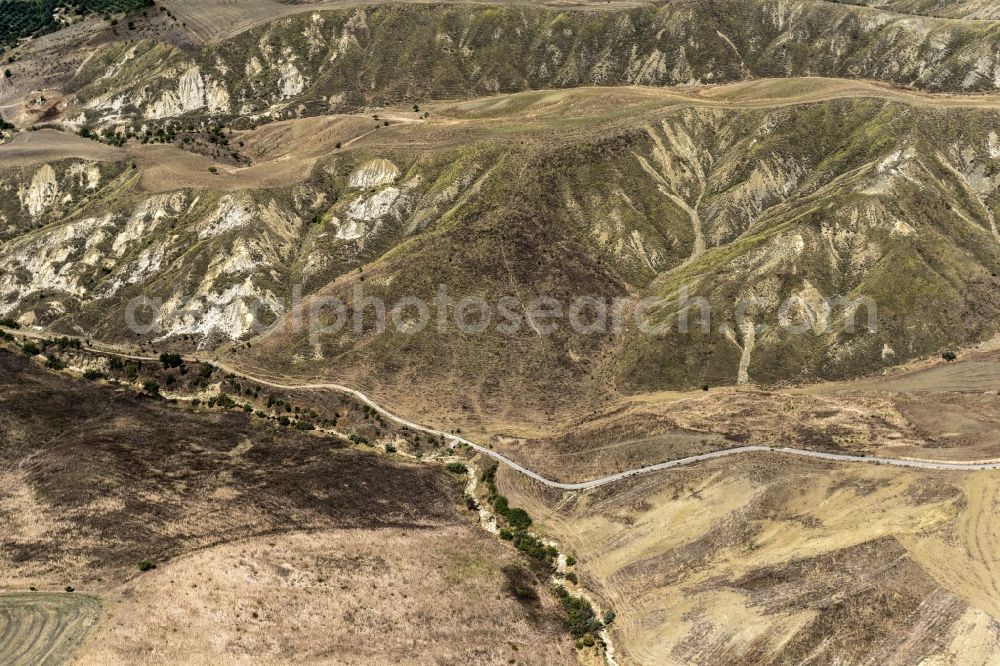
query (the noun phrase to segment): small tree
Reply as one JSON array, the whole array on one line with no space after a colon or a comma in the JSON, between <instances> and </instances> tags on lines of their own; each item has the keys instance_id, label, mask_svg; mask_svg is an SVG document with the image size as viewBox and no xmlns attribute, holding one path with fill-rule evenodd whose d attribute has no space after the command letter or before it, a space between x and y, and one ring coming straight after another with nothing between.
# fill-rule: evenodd
<instances>
[{"instance_id":1,"label":"small tree","mask_svg":"<svg viewBox=\"0 0 1000 666\"><path fill-rule=\"evenodd\" d=\"M147 380L143 385L143 391L147 394L151 396L160 396L160 389L159 385L156 381L152 380Z\"/></svg>"},{"instance_id":2,"label":"small tree","mask_svg":"<svg viewBox=\"0 0 1000 666\"><path fill-rule=\"evenodd\" d=\"M21 350L24 354L30 357L36 356L40 354L40 350L33 342L27 342L22 345Z\"/></svg>"},{"instance_id":3,"label":"small tree","mask_svg":"<svg viewBox=\"0 0 1000 666\"><path fill-rule=\"evenodd\" d=\"M949 362L954 362L957 358L956 352L950 351L946 351L941 355L943 359Z\"/></svg>"}]
</instances>

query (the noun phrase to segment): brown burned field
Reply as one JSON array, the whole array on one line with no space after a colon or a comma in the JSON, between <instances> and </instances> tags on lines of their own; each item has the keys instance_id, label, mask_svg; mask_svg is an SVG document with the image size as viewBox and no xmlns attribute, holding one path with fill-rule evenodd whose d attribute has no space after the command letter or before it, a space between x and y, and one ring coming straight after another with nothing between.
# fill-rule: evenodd
<instances>
[{"instance_id":1,"label":"brown burned field","mask_svg":"<svg viewBox=\"0 0 1000 666\"><path fill-rule=\"evenodd\" d=\"M76 656L81 663L289 663L309 659L339 663L372 663L364 654L388 661L507 663L512 656L534 663L557 663L571 658L572 648L543 582L536 579L540 600L527 606L507 592L503 569L522 566L514 551L480 531L461 502L461 479L433 466L402 462L352 448L334 437L279 427L237 412L206 413L137 394L134 390L75 380L46 371L26 358L0 350L0 516L0 589L21 594L4 602L5 632L21 637L26 663L37 663L46 654L69 654L96 610L87 599L101 598L101 620ZM69 586L76 590L54 599L49 594ZM140 561L157 567L140 572Z\"/></svg>"}]
</instances>

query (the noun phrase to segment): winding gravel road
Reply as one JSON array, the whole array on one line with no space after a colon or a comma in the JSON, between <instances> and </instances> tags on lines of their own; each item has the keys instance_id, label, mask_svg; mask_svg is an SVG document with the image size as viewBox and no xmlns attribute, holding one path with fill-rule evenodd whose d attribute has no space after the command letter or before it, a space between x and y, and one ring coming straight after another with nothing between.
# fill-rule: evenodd
<instances>
[{"instance_id":1,"label":"winding gravel road","mask_svg":"<svg viewBox=\"0 0 1000 666\"><path fill-rule=\"evenodd\" d=\"M414 423L385 409L359 390L335 383L283 384L255 376L212 358L193 355L182 355L187 361L209 363L229 374L266 386L282 390L330 390L351 396L367 405L386 418L403 427L449 441L452 447L463 444L511 468L548 487L569 491L595 488L636 476L694 464L703 461L755 452L765 452L783 455L792 455L829 461L886 465L907 468L966 472L1000 470L1000 460L978 463L952 463L930 460L851 455L807 450L789 447L773 447L754 445L719 450L628 470L588 481L573 483L553 481L521 465L500 453L459 436ZM95 352L113 355L130 360L158 361L157 357L136 355L95 345L80 337L65 336L81 340L86 348ZM54 336L29 331L6 329L9 333L35 339L48 340Z\"/></svg>"}]
</instances>

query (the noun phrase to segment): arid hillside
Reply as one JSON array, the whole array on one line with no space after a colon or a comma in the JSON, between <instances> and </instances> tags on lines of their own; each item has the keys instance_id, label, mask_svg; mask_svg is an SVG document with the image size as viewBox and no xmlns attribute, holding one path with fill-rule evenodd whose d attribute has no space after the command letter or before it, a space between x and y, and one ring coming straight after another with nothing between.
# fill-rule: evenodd
<instances>
[{"instance_id":1,"label":"arid hillside","mask_svg":"<svg viewBox=\"0 0 1000 666\"><path fill-rule=\"evenodd\" d=\"M0 0L0 664L564 664L618 666L680 664L994 665L1000 652L1000 573L996 565L1000 479L1000 14L989 0L543 0L539 2L300 0Z\"/></svg>"},{"instance_id":2,"label":"arid hillside","mask_svg":"<svg viewBox=\"0 0 1000 666\"><path fill-rule=\"evenodd\" d=\"M68 86L78 97L82 114L72 122L104 126L126 125L136 118L152 121L205 113L222 118L238 117L241 123L357 109L369 106L583 85L664 85L721 83L761 77L826 76L877 80L926 90L967 92L997 89L997 71L991 54L997 39L988 22L920 18L814 0L781 3L776 0L704 2L686 0L658 6L593 10L524 5L375 5L297 15L270 22L191 54L162 42L147 40L114 44L95 53Z\"/></svg>"},{"instance_id":3,"label":"arid hillside","mask_svg":"<svg viewBox=\"0 0 1000 666\"><path fill-rule=\"evenodd\" d=\"M284 428L242 413L168 404L130 389L60 376L23 357L0 349L1 524L0 627L7 638L0 647L4 663L36 663L45 653L60 663L78 646L73 663L300 663L304 660L371 663L371 659L417 663L507 663L510 658L549 663L573 663L572 647L544 581L537 581L522 561L473 523L461 502L461 483L442 468L398 461L354 449L333 437ZM520 601L507 590L507 571L524 571L521 579L537 588L536 602Z\"/></svg>"},{"instance_id":4,"label":"arid hillside","mask_svg":"<svg viewBox=\"0 0 1000 666\"><path fill-rule=\"evenodd\" d=\"M910 94L872 85L807 78L685 90L596 88L495 97L428 106L430 117L401 109L385 111L378 122L357 114L288 121L226 136L252 163L235 167L168 145L132 145L117 149L47 131L22 134L0 152L8 196L1 201L0 312L22 323L112 340L225 351L236 362L280 374L345 380L417 413L462 411L462 417L546 421L549 414L599 408L616 395L678 388L850 378L993 336L996 322L1000 245L996 222L999 145L995 99ZM455 302L474 295L494 304L511 297L519 300L521 327L512 333L489 326L483 331L330 328L314 304L336 296L354 319L356 291L392 306L414 296L431 304L443 284ZM569 303L583 296L607 303L626 297L662 299L639 323L628 309L618 330L606 335L565 326L543 339L524 315L527 302L545 296ZM141 319L153 324L140 335L127 327L129 303L139 296L160 300ZM692 300L712 310L707 321L683 304ZM678 334L685 315L690 329Z\"/></svg>"}]
</instances>

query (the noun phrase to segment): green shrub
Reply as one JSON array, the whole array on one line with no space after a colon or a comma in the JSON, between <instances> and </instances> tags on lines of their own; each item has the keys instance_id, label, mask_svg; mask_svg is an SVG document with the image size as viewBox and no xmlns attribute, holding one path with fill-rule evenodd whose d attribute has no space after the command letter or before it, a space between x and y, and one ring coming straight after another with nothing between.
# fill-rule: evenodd
<instances>
[{"instance_id":1,"label":"green shrub","mask_svg":"<svg viewBox=\"0 0 1000 666\"><path fill-rule=\"evenodd\" d=\"M155 564L147 560L144 560L139 562L137 566L140 572L145 572L156 568Z\"/></svg>"},{"instance_id":2,"label":"green shrub","mask_svg":"<svg viewBox=\"0 0 1000 666\"><path fill-rule=\"evenodd\" d=\"M156 381L152 380L148 380L143 383L143 391L151 396L158 396L160 393L160 389L159 385Z\"/></svg>"},{"instance_id":3,"label":"green shrub","mask_svg":"<svg viewBox=\"0 0 1000 666\"><path fill-rule=\"evenodd\" d=\"M505 515L505 517L512 527L519 529L526 529L531 526L532 520L529 515L524 509L518 508L512 508Z\"/></svg>"},{"instance_id":4,"label":"green shrub","mask_svg":"<svg viewBox=\"0 0 1000 666\"><path fill-rule=\"evenodd\" d=\"M214 397L214 405L224 409L234 408L236 404L231 397L224 393L221 393Z\"/></svg>"},{"instance_id":5,"label":"green shrub","mask_svg":"<svg viewBox=\"0 0 1000 666\"><path fill-rule=\"evenodd\" d=\"M566 626L572 635L578 639L597 632L601 630L603 626L601 622L596 616L591 604L583 598L572 596L563 586L557 586L556 592L565 613Z\"/></svg>"},{"instance_id":6,"label":"green shrub","mask_svg":"<svg viewBox=\"0 0 1000 666\"><path fill-rule=\"evenodd\" d=\"M387 454L393 454L397 452L397 448L392 444L390 443L386 443L384 447Z\"/></svg>"},{"instance_id":7,"label":"green shrub","mask_svg":"<svg viewBox=\"0 0 1000 666\"><path fill-rule=\"evenodd\" d=\"M946 351L941 355L944 360L951 362L957 360L957 354L952 351Z\"/></svg>"},{"instance_id":8,"label":"green shrub","mask_svg":"<svg viewBox=\"0 0 1000 666\"><path fill-rule=\"evenodd\" d=\"M160 356L160 361L164 369L178 368L183 365L183 360L179 354L175 353L162 353Z\"/></svg>"},{"instance_id":9,"label":"green shrub","mask_svg":"<svg viewBox=\"0 0 1000 666\"><path fill-rule=\"evenodd\" d=\"M543 561L551 565L552 559L544 545L537 538L530 534L523 532L514 533L512 541L516 548L534 559Z\"/></svg>"},{"instance_id":10,"label":"green shrub","mask_svg":"<svg viewBox=\"0 0 1000 666\"><path fill-rule=\"evenodd\" d=\"M446 468L450 472L458 474L465 474L468 470L465 464L458 462L452 462L447 464Z\"/></svg>"},{"instance_id":11,"label":"green shrub","mask_svg":"<svg viewBox=\"0 0 1000 666\"><path fill-rule=\"evenodd\" d=\"M102 372L95 369L89 369L84 372L83 377L90 381L96 381L105 378L105 374Z\"/></svg>"},{"instance_id":12,"label":"green shrub","mask_svg":"<svg viewBox=\"0 0 1000 666\"><path fill-rule=\"evenodd\" d=\"M314 424L310 422L306 421L297 421L295 425L296 429L304 431L309 431L317 429Z\"/></svg>"},{"instance_id":13,"label":"green shrub","mask_svg":"<svg viewBox=\"0 0 1000 666\"><path fill-rule=\"evenodd\" d=\"M55 339L51 342L60 348L60 350L64 350L68 348L73 349L82 349L82 344L80 340L76 338L71 338L63 336Z\"/></svg>"},{"instance_id":14,"label":"green shrub","mask_svg":"<svg viewBox=\"0 0 1000 666\"><path fill-rule=\"evenodd\" d=\"M27 342L22 345L21 349L22 353L30 357L36 356L41 353L39 348L33 342Z\"/></svg>"}]
</instances>

